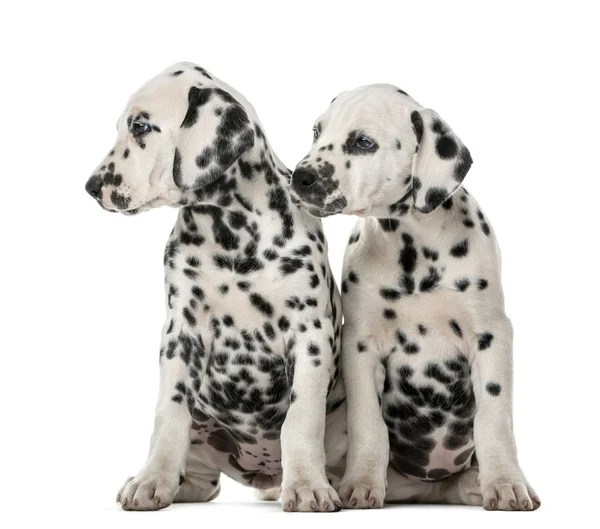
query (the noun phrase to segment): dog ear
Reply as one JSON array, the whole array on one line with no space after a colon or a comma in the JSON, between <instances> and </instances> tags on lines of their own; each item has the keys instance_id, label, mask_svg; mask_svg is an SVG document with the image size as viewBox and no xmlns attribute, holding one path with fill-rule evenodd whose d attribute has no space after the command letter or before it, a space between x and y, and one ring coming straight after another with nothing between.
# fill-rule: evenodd
<instances>
[{"instance_id":1,"label":"dog ear","mask_svg":"<svg viewBox=\"0 0 600 529\"><path fill-rule=\"evenodd\" d=\"M461 184L472 164L472 159L469 151L448 125L432 109L425 109L421 111L412 111L411 119L417 139L417 147L413 158L412 169L413 200L416 208L423 213L431 212L444 202Z\"/></svg>"},{"instance_id":2,"label":"dog ear","mask_svg":"<svg viewBox=\"0 0 600 529\"><path fill-rule=\"evenodd\" d=\"M192 86L188 93L188 106L186 114L181 124L176 143L173 166L173 177L177 186L184 190L197 189L221 175L246 151L254 145L255 133L244 107L229 93L219 88L203 88Z\"/></svg>"}]
</instances>

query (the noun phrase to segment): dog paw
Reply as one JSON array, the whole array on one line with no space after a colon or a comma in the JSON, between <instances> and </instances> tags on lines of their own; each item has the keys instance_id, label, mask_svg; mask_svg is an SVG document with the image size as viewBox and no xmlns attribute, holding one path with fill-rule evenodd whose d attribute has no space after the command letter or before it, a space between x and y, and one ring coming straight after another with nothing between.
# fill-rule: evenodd
<instances>
[{"instance_id":1,"label":"dog paw","mask_svg":"<svg viewBox=\"0 0 600 529\"><path fill-rule=\"evenodd\" d=\"M483 503L483 499L479 482L479 473L477 467L471 467L459 475L458 488L459 497L464 505L481 506Z\"/></svg>"},{"instance_id":2,"label":"dog paw","mask_svg":"<svg viewBox=\"0 0 600 529\"><path fill-rule=\"evenodd\" d=\"M354 509L374 509L381 508L384 502L386 491L385 483L376 483L370 480L360 479L362 480L342 480L339 492L340 497L342 500L344 507Z\"/></svg>"},{"instance_id":3,"label":"dog paw","mask_svg":"<svg viewBox=\"0 0 600 529\"><path fill-rule=\"evenodd\" d=\"M518 511L532 511L538 509L541 504L539 497L534 490L527 482L523 476L519 478L515 479L501 477L481 484L481 492L483 500L483 507L487 510Z\"/></svg>"},{"instance_id":4,"label":"dog paw","mask_svg":"<svg viewBox=\"0 0 600 529\"><path fill-rule=\"evenodd\" d=\"M129 511L145 511L162 509L169 506L172 502L183 478L179 473L170 473L147 471L144 468L135 478L131 477L127 479L117 494L117 502L121 504L122 509Z\"/></svg>"},{"instance_id":5,"label":"dog paw","mask_svg":"<svg viewBox=\"0 0 600 529\"><path fill-rule=\"evenodd\" d=\"M312 486L304 483L288 486L283 486L281 497L282 509L287 512L336 512L342 509L342 504L335 490L328 484L324 484L320 486Z\"/></svg>"}]
</instances>

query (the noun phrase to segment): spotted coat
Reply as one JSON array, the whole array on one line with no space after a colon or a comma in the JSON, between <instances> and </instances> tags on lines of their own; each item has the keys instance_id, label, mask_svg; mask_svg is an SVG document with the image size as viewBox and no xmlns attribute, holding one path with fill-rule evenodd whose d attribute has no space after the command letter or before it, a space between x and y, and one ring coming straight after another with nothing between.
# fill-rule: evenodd
<instances>
[{"instance_id":1,"label":"spotted coat","mask_svg":"<svg viewBox=\"0 0 600 529\"><path fill-rule=\"evenodd\" d=\"M512 325L505 314L500 269L500 252L491 223L475 200L461 184L473 162L468 149L452 129L434 110L424 108L403 91L389 85L372 85L341 94L315 123L313 148L295 169L292 181L294 192L315 215L341 213L361 216L349 239L345 256L341 289L345 316L342 363L348 401L349 452L346 471L339 493L347 507L379 507L384 501L440 501L482 504L489 509L530 510L539 506L539 500L518 465L512 428Z\"/></svg>"},{"instance_id":2,"label":"spotted coat","mask_svg":"<svg viewBox=\"0 0 600 529\"><path fill-rule=\"evenodd\" d=\"M253 108L240 94L202 68L189 63L178 63L147 83L130 100L119 121L117 142L85 187L104 209L133 214L164 204L179 208L179 215L164 251L166 315L160 350L160 391L151 450L146 465L118 494L124 509L157 509L174 501L206 501L217 496L221 471L244 484L263 490L283 487L282 497L285 510L320 510L338 510L341 506L326 477L323 439L325 424L337 420L345 396L340 379L341 300L327 260L327 245L320 221L292 202L288 185L291 174L273 153Z\"/></svg>"}]
</instances>

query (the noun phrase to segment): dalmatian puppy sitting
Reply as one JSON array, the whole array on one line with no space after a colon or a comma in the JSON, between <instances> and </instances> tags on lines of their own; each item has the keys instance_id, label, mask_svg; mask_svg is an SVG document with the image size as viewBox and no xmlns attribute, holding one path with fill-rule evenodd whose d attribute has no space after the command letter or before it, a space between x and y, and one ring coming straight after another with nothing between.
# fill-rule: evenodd
<instances>
[{"instance_id":1,"label":"dalmatian puppy sitting","mask_svg":"<svg viewBox=\"0 0 600 529\"><path fill-rule=\"evenodd\" d=\"M152 79L131 97L118 121L117 142L86 183L86 191L106 210L132 215L164 204L181 208L164 253L167 316L160 349L160 387L150 451L144 467L120 489L117 500L125 510L156 510L177 502L206 502L218 496L221 471L241 483L263 491L263 499L278 499L280 491L284 511L337 511L343 507L325 471L324 433L326 428L343 428L345 411L343 385L338 382L342 315L339 294L330 269L321 222L292 203L288 186L291 174L272 151L253 108L243 96L199 66L180 62Z\"/></svg>"},{"instance_id":2,"label":"dalmatian puppy sitting","mask_svg":"<svg viewBox=\"0 0 600 529\"><path fill-rule=\"evenodd\" d=\"M293 172L292 188L314 215L323 216L341 213L361 216L350 237L344 260L342 291L344 314L342 369L348 401L348 455L346 472L338 491L346 508L380 507L384 501L409 501L465 503L503 510L535 510L541 502L519 467L512 424L512 324L505 314L500 272L500 252L490 223L472 196L460 186L472 163L469 151L443 118L391 85L371 85L341 94L315 123L313 148Z\"/></svg>"}]
</instances>

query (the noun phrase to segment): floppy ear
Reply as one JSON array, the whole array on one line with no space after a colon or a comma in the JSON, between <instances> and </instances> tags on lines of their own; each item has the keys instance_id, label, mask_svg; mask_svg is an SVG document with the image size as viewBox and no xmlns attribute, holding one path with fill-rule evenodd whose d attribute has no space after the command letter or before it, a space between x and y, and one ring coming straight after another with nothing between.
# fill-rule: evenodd
<instances>
[{"instance_id":1,"label":"floppy ear","mask_svg":"<svg viewBox=\"0 0 600 529\"><path fill-rule=\"evenodd\" d=\"M448 198L460 185L470 168L472 161L469 151L446 123L432 109L425 109L421 111L412 111L411 119L417 139L417 147L412 164L413 186L413 198L416 209L424 213L428 213L434 210Z\"/></svg>"},{"instance_id":2,"label":"floppy ear","mask_svg":"<svg viewBox=\"0 0 600 529\"><path fill-rule=\"evenodd\" d=\"M176 143L173 166L173 177L177 186L184 190L196 189L221 175L246 151L254 145L255 135L247 114L242 105L227 92L219 88L203 88L192 86L189 91L187 112L181 124Z\"/></svg>"}]
</instances>

